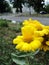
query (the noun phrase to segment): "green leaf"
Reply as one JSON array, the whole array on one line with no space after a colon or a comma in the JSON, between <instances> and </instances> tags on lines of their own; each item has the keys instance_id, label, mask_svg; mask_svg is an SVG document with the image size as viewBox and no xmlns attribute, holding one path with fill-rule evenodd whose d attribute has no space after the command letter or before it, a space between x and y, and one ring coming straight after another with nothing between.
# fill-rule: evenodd
<instances>
[{"instance_id":1,"label":"green leaf","mask_svg":"<svg viewBox=\"0 0 49 65\"><path fill-rule=\"evenodd\" d=\"M31 59L34 59L34 56L30 56Z\"/></svg>"},{"instance_id":2,"label":"green leaf","mask_svg":"<svg viewBox=\"0 0 49 65\"><path fill-rule=\"evenodd\" d=\"M22 58L23 57L24 58L28 56L33 56L35 54L31 53L18 53L20 54L11 53L12 56Z\"/></svg>"},{"instance_id":3,"label":"green leaf","mask_svg":"<svg viewBox=\"0 0 49 65\"><path fill-rule=\"evenodd\" d=\"M13 62L15 62L17 64L21 65L25 65L26 61L25 62L25 58L23 58L13 53L11 54Z\"/></svg>"},{"instance_id":4,"label":"green leaf","mask_svg":"<svg viewBox=\"0 0 49 65\"><path fill-rule=\"evenodd\" d=\"M34 54L34 55L38 54L40 50L37 50Z\"/></svg>"},{"instance_id":5,"label":"green leaf","mask_svg":"<svg viewBox=\"0 0 49 65\"><path fill-rule=\"evenodd\" d=\"M25 60L21 59L23 60L16 58L11 59L14 61L12 62L16 62L14 63L21 65L25 65L26 64Z\"/></svg>"},{"instance_id":6,"label":"green leaf","mask_svg":"<svg viewBox=\"0 0 49 65\"><path fill-rule=\"evenodd\" d=\"M16 57L18 56L14 53L11 53L12 56L16 56Z\"/></svg>"}]
</instances>

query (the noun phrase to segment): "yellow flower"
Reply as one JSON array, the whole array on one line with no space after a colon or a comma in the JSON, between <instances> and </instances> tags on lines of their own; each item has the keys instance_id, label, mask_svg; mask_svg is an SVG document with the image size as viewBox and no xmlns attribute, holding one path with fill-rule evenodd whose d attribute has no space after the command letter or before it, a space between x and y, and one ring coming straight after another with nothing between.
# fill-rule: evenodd
<instances>
[{"instance_id":1,"label":"yellow flower","mask_svg":"<svg viewBox=\"0 0 49 65\"><path fill-rule=\"evenodd\" d=\"M34 40L40 40L38 41L43 42L44 38L42 37L35 37Z\"/></svg>"},{"instance_id":2,"label":"yellow flower","mask_svg":"<svg viewBox=\"0 0 49 65\"><path fill-rule=\"evenodd\" d=\"M41 44L41 42L37 40L32 41L30 43L26 42L24 42L24 41L19 43L19 44L16 45L16 49L20 50L21 51L27 52L30 51L34 51L40 48Z\"/></svg>"},{"instance_id":3,"label":"yellow flower","mask_svg":"<svg viewBox=\"0 0 49 65\"><path fill-rule=\"evenodd\" d=\"M40 31L36 31L33 33L37 36L41 36L48 35L49 34L49 30L48 29L44 29Z\"/></svg>"},{"instance_id":4,"label":"yellow flower","mask_svg":"<svg viewBox=\"0 0 49 65\"><path fill-rule=\"evenodd\" d=\"M30 43L32 49L36 50L40 48L41 44L42 43L38 40L35 40Z\"/></svg>"},{"instance_id":5,"label":"yellow flower","mask_svg":"<svg viewBox=\"0 0 49 65\"><path fill-rule=\"evenodd\" d=\"M23 25L28 25L29 24L28 20L24 20Z\"/></svg>"},{"instance_id":6,"label":"yellow flower","mask_svg":"<svg viewBox=\"0 0 49 65\"><path fill-rule=\"evenodd\" d=\"M46 41L46 45L49 46L49 41Z\"/></svg>"},{"instance_id":7,"label":"yellow flower","mask_svg":"<svg viewBox=\"0 0 49 65\"><path fill-rule=\"evenodd\" d=\"M23 37L24 36L17 36L17 37L13 43L18 45L15 46L17 47L15 48L21 51L27 52L30 51L34 51L38 49L39 49L39 48L41 45L41 40L40 40L36 38L36 41L35 39L29 40L31 41L27 40L25 41ZM28 43L28 41L29 41L29 42Z\"/></svg>"},{"instance_id":8,"label":"yellow flower","mask_svg":"<svg viewBox=\"0 0 49 65\"><path fill-rule=\"evenodd\" d=\"M21 49L24 44L24 42L19 42L21 43L17 44L15 48L19 50L21 50Z\"/></svg>"},{"instance_id":9,"label":"yellow flower","mask_svg":"<svg viewBox=\"0 0 49 65\"><path fill-rule=\"evenodd\" d=\"M17 36L17 37L13 39L13 44L17 44L23 41L23 39L22 41L23 36Z\"/></svg>"},{"instance_id":10,"label":"yellow flower","mask_svg":"<svg viewBox=\"0 0 49 65\"><path fill-rule=\"evenodd\" d=\"M48 35L49 31L48 29L43 29L43 33L46 35Z\"/></svg>"},{"instance_id":11,"label":"yellow flower","mask_svg":"<svg viewBox=\"0 0 49 65\"><path fill-rule=\"evenodd\" d=\"M30 44L26 43L25 42L21 49L21 51L25 51L26 52L31 51L31 49Z\"/></svg>"},{"instance_id":12,"label":"yellow flower","mask_svg":"<svg viewBox=\"0 0 49 65\"><path fill-rule=\"evenodd\" d=\"M33 23L35 27L39 30L42 30L44 26L44 25L39 22L38 20L34 20Z\"/></svg>"},{"instance_id":13,"label":"yellow flower","mask_svg":"<svg viewBox=\"0 0 49 65\"><path fill-rule=\"evenodd\" d=\"M44 26L44 29L48 29L49 31L49 26Z\"/></svg>"},{"instance_id":14,"label":"yellow flower","mask_svg":"<svg viewBox=\"0 0 49 65\"><path fill-rule=\"evenodd\" d=\"M24 26L27 25L32 24L34 20L33 21L30 17L29 20L24 20L23 24Z\"/></svg>"},{"instance_id":15,"label":"yellow flower","mask_svg":"<svg viewBox=\"0 0 49 65\"><path fill-rule=\"evenodd\" d=\"M49 26L46 26L42 24L37 20L33 20L30 18L29 20L25 20L23 23L24 26L21 28L21 31L22 35L21 36L17 36L13 41L13 44L16 44L16 49L19 49L17 50L27 52L32 51L37 51L35 50L39 49L46 51L49 50ZM47 40L48 40L48 41L47 42Z\"/></svg>"},{"instance_id":16,"label":"yellow flower","mask_svg":"<svg viewBox=\"0 0 49 65\"><path fill-rule=\"evenodd\" d=\"M44 36L44 32L42 31L36 31L35 30L34 35L38 37L40 36Z\"/></svg>"},{"instance_id":17,"label":"yellow flower","mask_svg":"<svg viewBox=\"0 0 49 65\"><path fill-rule=\"evenodd\" d=\"M24 40L28 40L28 41L32 40L34 32L36 29L32 26L25 26L21 28L22 33L23 37Z\"/></svg>"},{"instance_id":18,"label":"yellow flower","mask_svg":"<svg viewBox=\"0 0 49 65\"><path fill-rule=\"evenodd\" d=\"M32 20L31 18L28 20L24 20L23 24L24 26L27 25L25 26L30 25L32 26L37 28L35 29L42 30L44 26L45 25L41 24L38 20Z\"/></svg>"},{"instance_id":19,"label":"yellow flower","mask_svg":"<svg viewBox=\"0 0 49 65\"><path fill-rule=\"evenodd\" d=\"M45 45L42 45L40 49L45 51L45 53L48 49L49 51L49 47Z\"/></svg>"}]
</instances>

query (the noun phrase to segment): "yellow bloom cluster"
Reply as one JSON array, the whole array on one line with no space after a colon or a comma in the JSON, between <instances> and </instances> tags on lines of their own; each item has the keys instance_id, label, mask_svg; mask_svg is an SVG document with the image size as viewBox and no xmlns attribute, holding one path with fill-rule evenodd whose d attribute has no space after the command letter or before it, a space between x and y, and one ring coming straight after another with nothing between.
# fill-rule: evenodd
<instances>
[{"instance_id":1,"label":"yellow bloom cluster","mask_svg":"<svg viewBox=\"0 0 49 65\"><path fill-rule=\"evenodd\" d=\"M24 20L23 25L23 27L21 27L21 32L23 34L18 36L13 40L13 44L16 44L16 49L18 49L20 51L29 52L30 51L34 51L38 49L46 51L49 50L49 26L46 26L41 23L37 20L32 20L31 18L28 20Z\"/></svg>"}]
</instances>

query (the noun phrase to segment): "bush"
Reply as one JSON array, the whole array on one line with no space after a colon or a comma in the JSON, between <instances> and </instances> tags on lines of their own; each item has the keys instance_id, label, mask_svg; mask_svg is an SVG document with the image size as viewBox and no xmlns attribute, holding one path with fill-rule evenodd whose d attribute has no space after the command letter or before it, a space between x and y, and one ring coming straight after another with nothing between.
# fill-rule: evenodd
<instances>
[{"instance_id":1,"label":"bush","mask_svg":"<svg viewBox=\"0 0 49 65\"><path fill-rule=\"evenodd\" d=\"M10 5L7 3L9 2L5 2L5 12L12 12L11 9Z\"/></svg>"},{"instance_id":2,"label":"bush","mask_svg":"<svg viewBox=\"0 0 49 65\"><path fill-rule=\"evenodd\" d=\"M11 12L11 7L10 7L8 2L4 0L0 0L0 13L9 12Z\"/></svg>"},{"instance_id":3,"label":"bush","mask_svg":"<svg viewBox=\"0 0 49 65\"><path fill-rule=\"evenodd\" d=\"M45 6L45 9L48 14L49 12L49 4Z\"/></svg>"}]
</instances>

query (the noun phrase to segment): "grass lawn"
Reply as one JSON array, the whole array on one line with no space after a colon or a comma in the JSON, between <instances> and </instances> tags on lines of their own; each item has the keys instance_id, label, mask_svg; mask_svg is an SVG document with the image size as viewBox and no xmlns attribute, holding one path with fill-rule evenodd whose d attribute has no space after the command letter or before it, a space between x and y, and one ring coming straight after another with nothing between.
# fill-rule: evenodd
<instances>
[{"instance_id":1,"label":"grass lawn","mask_svg":"<svg viewBox=\"0 0 49 65\"><path fill-rule=\"evenodd\" d=\"M17 35L20 34L20 27L22 25L16 23L16 24L11 23L11 22L6 20L7 24L9 25L6 27L6 25L2 26L3 24L5 24L5 23L3 23L5 20L0 20L2 22L2 25L0 25L0 65L12 65L13 62L12 62L12 60L11 60L11 53L15 51L15 46L12 43L13 38L15 38ZM2 22L2 21L4 21Z\"/></svg>"}]
</instances>

